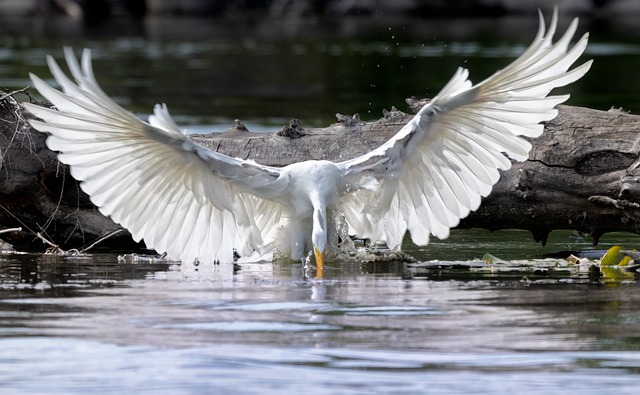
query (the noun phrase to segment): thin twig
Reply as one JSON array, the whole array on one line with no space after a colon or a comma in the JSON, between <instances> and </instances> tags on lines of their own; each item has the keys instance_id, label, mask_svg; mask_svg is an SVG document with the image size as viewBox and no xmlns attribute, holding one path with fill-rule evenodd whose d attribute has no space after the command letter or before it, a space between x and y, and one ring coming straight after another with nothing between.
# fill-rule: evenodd
<instances>
[{"instance_id":1,"label":"thin twig","mask_svg":"<svg viewBox=\"0 0 640 395\"><path fill-rule=\"evenodd\" d=\"M69 255L69 253L58 246L46 238L39 232L35 235L43 241L42 242L52 247L46 249L45 254L64 255Z\"/></svg>"},{"instance_id":2,"label":"thin twig","mask_svg":"<svg viewBox=\"0 0 640 395\"><path fill-rule=\"evenodd\" d=\"M25 87L25 88L6 93L1 96L0 97L0 101L5 100L8 98L13 97L15 94L20 93L26 94L27 96L32 97L28 94L27 90L31 87Z\"/></svg>"},{"instance_id":3,"label":"thin twig","mask_svg":"<svg viewBox=\"0 0 640 395\"><path fill-rule=\"evenodd\" d=\"M118 229L104 236L97 240L87 247L80 250L76 249L72 249L68 251L64 250L43 236L40 232L36 233L36 236L42 240L42 242L50 246L52 248L47 249L46 253L52 254L73 255L79 255L84 253L98 244L103 241L121 232L123 229Z\"/></svg>"},{"instance_id":4,"label":"thin twig","mask_svg":"<svg viewBox=\"0 0 640 395\"><path fill-rule=\"evenodd\" d=\"M119 233L123 230L122 229L118 229L102 237L91 244L87 247L80 250L80 253L83 253L87 251L92 248L99 243Z\"/></svg>"},{"instance_id":5,"label":"thin twig","mask_svg":"<svg viewBox=\"0 0 640 395\"><path fill-rule=\"evenodd\" d=\"M22 230L22 228L20 227L16 228L11 228L0 230L0 234L12 232L21 232Z\"/></svg>"},{"instance_id":6,"label":"thin twig","mask_svg":"<svg viewBox=\"0 0 640 395\"><path fill-rule=\"evenodd\" d=\"M60 247L47 239L39 232L38 233L37 231L36 236L42 240L42 242L54 248L55 248L59 249Z\"/></svg>"}]
</instances>

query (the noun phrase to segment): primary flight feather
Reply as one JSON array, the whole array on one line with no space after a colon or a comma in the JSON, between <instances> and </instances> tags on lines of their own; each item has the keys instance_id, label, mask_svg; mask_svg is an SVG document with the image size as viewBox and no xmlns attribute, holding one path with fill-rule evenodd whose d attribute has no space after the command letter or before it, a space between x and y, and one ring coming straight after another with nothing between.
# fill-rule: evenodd
<instances>
[{"instance_id":1,"label":"primary flight feather","mask_svg":"<svg viewBox=\"0 0 640 395\"><path fill-rule=\"evenodd\" d=\"M569 70L587 46L588 34L569 47L577 26L575 19L561 38L553 44L557 21L556 11L547 32L541 14L538 34L528 49L511 64L474 86L468 79L468 71L460 68L446 86L391 139L368 154L339 163L312 160L296 163L280 168L261 165L253 161L229 157L198 145L181 132L164 105L157 105L148 122L143 122L110 99L99 86L93 74L89 49L83 52L80 64L71 49L65 48L65 56L73 81L67 77L50 55L47 59L49 67L61 90L54 89L32 73L31 78L36 89L56 107L52 109L25 102L24 106L37 118L29 121L35 129L48 133L47 147L59 153L59 160L70 166L71 173L101 212L129 230L135 240L144 239L147 246L186 262L232 262L236 251L243 256L261 257L275 252L299 260L312 251L316 258L317 276L322 277L325 251L337 241L340 223L346 222L349 234L398 248L407 230L416 244L426 245L431 235L446 239L451 228L480 205L481 198L488 195L499 178L499 171L511 168L510 159L525 161L532 146L524 137L537 137L544 131L541 123L557 116L556 105L567 100L568 95L548 96L552 89L574 82L588 71L591 61Z\"/></svg>"}]
</instances>

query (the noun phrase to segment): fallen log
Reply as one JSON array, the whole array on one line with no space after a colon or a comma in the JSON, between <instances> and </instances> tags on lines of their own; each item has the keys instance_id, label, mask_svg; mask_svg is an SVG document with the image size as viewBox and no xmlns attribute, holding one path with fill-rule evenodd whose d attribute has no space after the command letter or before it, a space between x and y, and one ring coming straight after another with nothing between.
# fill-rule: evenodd
<instances>
[{"instance_id":1,"label":"fallen log","mask_svg":"<svg viewBox=\"0 0 640 395\"><path fill-rule=\"evenodd\" d=\"M17 246L24 247L33 244L34 248L42 250L43 245L38 234L45 235L49 239L62 246L70 245L76 248L122 228L102 215L81 190L78 182L71 177L68 167L58 162L56 154L47 148L45 142L46 136L30 127L26 120L27 115L12 96L20 93L29 96L27 90L8 94L0 94L0 228L23 227L22 232L15 232L3 237ZM124 242L130 245L134 244L127 231L126 236L115 237L113 243Z\"/></svg>"},{"instance_id":2,"label":"fallen log","mask_svg":"<svg viewBox=\"0 0 640 395\"><path fill-rule=\"evenodd\" d=\"M570 229L592 234L595 245L602 234L615 231L640 232L640 139L640 117L618 110L602 111L579 107L559 106L559 116L545 125L545 134L534 140L529 160L514 164L511 170L504 173L489 197L485 198L479 210L461 221L460 228L523 229L531 232L535 241L545 243L550 231L560 229ZM56 154L45 147L45 135L32 129L25 120L28 116L10 94L0 95L0 229L22 226L24 231L7 237L14 245L26 245L36 240L36 233L44 234L61 246L86 244L120 228L117 224L102 216L69 173L68 168L57 161ZM238 121L227 133L192 136L201 144L228 155L253 159L263 164L282 166L298 161L313 159L345 160L372 150L392 136L411 118L410 114L393 109L376 122L364 122L357 116L337 115L338 122L325 128L304 128L297 119L274 133L251 133ZM105 240L105 245L127 248L134 244L127 231ZM418 109L422 102L408 99L410 107Z\"/></svg>"}]
</instances>

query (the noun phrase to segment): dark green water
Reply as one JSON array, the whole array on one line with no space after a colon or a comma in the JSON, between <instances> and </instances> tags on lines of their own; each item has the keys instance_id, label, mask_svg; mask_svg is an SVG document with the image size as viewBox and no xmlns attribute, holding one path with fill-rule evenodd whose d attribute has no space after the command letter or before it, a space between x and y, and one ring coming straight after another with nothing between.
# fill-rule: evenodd
<instances>
[{"instance_id":1,"label":"dark green water","mask_svg":"<svg viewBox=\"0 0 640 395\"><path fill-rule=\"evenodd\" d=\"M640 289L635 277L605 278L589 275L589 267L570 267L563 259L532 261L555 251L592 249L588 236L564 232L553 232L546 248L535 244L527 233L465 230L420 249L407 245L405 249L420 260L419 264L336 262L327 267L327 281L309 281L301 264L245 264L238 271L229 266L186 268L170 263L121 263L110 250L82 258L47 257L40 254L0 255L0 390L4 393L54 393L277 394L303 392L311 394L474 393L636 393L640 382ZM291 118L299 118L304 125L321 126L334 122L334 113L360 113L364 119L376 119L392 105L405 110L404 97L435 95L460 65L470 68L472 81L480 81L521 53L538 29L535 18L444 20L347 19L328 21L219 21L200 19L150 19L139 25L126 20L89 31L64 19L35 20L2 20L0 27L0 85L13 90L28 85L28 71L48 77L43 56L49 52L60 58L62 45L93 48L95 72L107 92L138 114L147 114L156 102L166 102L178 122L198 130L226 130L237 117L256 130L277 129ZM640 114L639 80L633 77L640 68L640 32L631 26L587 23L593 37L585 58L596 59L591 73L568 89L573 95L569 103L602 109L619 106ZM604 237L600 248L621 244L637 249L638 236L617 234ZM487 252L507 262L488 264L480 260Z\"/></svg>"},{"instance_id":2,"label":"dark green water","mask_svg":"<svg viewBox=\"0 0 640 395\"><path fill-rule=\"evenodd\" d=\"M405 97L435 95L459 67L470 68L472 81L480 81L507 64L529 44L537 29L537 18L512 17L497 19L441 20L347 18L328 21L297 21L227 22L205 19L153 19L140 24L124 22L89 31L57 19L49 20L5 21L5 34L0 36L0 53L2 85L8 88L21 88L29 84L28 74L49 75L43 58L47 52L61 59L62 45L93 48L95 71L103 87L121 103L140 114L148 113L156 102L166 102L179 120L192 125L225 123L237 118L245 121L279 125L295 117L307 125L322 126L335 121L334 113L359 113L365 119L379 119L383 108L394 106L406 110ZM618 25L608 26L586 20L580 26L577 36L591 29L591 42L584 59L596 59L590 74L567 89L573 96L568 103L599 109L622 107L635 113L640 113L640 102L633 93L640 90L640 82L633 76L640 67L640 28ZM561 19L560 30L568 25L570 19Z\"/></svg>"}]
</instances>

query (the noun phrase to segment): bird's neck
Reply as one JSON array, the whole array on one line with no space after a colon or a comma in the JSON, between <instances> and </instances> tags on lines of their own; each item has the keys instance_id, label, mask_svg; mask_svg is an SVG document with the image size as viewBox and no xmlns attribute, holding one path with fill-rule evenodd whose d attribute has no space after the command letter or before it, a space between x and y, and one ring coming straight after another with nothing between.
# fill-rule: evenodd
<instances>
[{"instance_id":1,"label":"bird's neck","mask_svg":"<svg viewBox=\"0 0 640 395\"><path fill-rule=\"evenodd\" d=\"M327 222L326 217L327 213L326 207L317 207L314 203L314 208L312 220L313 224L312 231L312 242L315 248L316 248L320 251L324 251L326 247L327 243Z\"/></svg>"}]
</instances>

